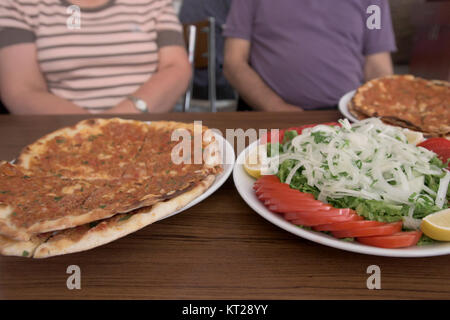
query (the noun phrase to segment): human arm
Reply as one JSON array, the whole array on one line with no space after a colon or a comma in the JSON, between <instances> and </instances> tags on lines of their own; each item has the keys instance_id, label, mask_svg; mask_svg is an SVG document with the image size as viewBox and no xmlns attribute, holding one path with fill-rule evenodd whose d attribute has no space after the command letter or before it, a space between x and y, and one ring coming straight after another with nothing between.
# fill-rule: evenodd
<instances>
[{"instance_id":1,"label":"human arm","mask_svg":"<svg viewBox=\"0 0 450 320\"><path fill-rule=\"evenodd\" d=\"M258 74L249 64L250 43L248 40L236 38L227 38L225 44L224 73L230 83L239 93L247 103L258 110L265 111L302 111L301 108L287 103L275 92L270 88Z\"/></svg>"},{"instance_id":2,"label":"human arm","mask_svg":"<svg viewBox=\"0 0 450 320\"><path fill-rule=\"evenodd\" d=\"M5 105L10 112L14 114L85 114L87 111L67 100L61 98L49 92L47 86L46 82L39 67L36 55L36 45L33 43L23 43L5 47L0 50L0 95Z\"/></svg>"},{"instance_id":3,"label":"human arm","mask_svg":"<svg viewBox=\"0 0 450 320\"><path fill-rule=\"evenodd\" d=\"M365 81L368 81L377 78L385 76L392 75L393 73L393 69L392 60L389 52L382 52L366 56L364 66L364 73Z\"/></svg>"},{"instance_id":4,"label":"human arm","mask_svg":"<svg viewBox=\"0 0 450 320\"><path fill-rule=\"evenodd\" d=\"M155 27L157 34L156 42L158 50L158 64L156 72L136 91L132 95L145 101L148 107L148 111L152 113L161 113L170 111L187 88L192 74L191 66L188 59L184 41L182 27L174 10L173 4L171 0L154 0L160 4L159 12L156 14L155 23ZM106 113L127 113L138 112L132 102L128 99L124 99L114 108Z\"/></svg>"},{"instance_id":5,"label":"human arm","mask_svg":"<svg viewBox=\"0 0 450 320\"><path fill-rule=\"evenodd\" d=\"M396 50L396 45L389 4L387 0L374 0L372 3L380 8L380 24L378 28L366 28L364 33L363 48L362 52L365 57L364 66L364 77L366 82L372 79L393 74L393 67L390 53Z\"/></svg>"},{"instance_id":6,"label":"human arm","mask_svg":"<svg viewBox=\"0 0 450 320\"><path fill-rule=\"evenodd\" d=\"M137 90L133 95L147 102L149 112L154 113L161 113L170 111L175 105L180 96L186 91L189 81L192 75L191 67L188 60L186 50L181 46L165 46L159 50L159 59L157 71L154 75ZM115 107L105 112L114 114L121 113L136 113L137 110L129 99L124 99Z\"/></svg>"}]
</instances>

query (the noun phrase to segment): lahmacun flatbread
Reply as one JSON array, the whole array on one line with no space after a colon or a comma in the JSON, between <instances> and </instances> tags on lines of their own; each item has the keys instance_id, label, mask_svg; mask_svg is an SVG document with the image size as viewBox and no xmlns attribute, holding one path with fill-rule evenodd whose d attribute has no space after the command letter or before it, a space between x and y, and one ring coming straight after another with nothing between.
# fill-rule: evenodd
<instances>
[{"instance_id":1,"label":"lahmacun flatbread","mask_svg":"<svg viewBox=\"0 0 450 320\"><path fill-rule=\"evenodd\" d=\"M446 136L450 134L450 83L443 81L428 80L408 75L394 75L369 81L360 87L355 94L349 106L349 111L360 119L367 117L379 117L387 123L401 126L414 130L423 132L430 136Z\"/></svg>"},{"instance_id":2,"label":"lahmacun flatbread","mask_svg":"<svg viewBox=\"0 0 450 320\"><path fill-rule=\"evenodd\" d=\"M197 196L199 191L204 192L214 180L215 175L221 171L220 158L214 138L208 132L206 127L174 122L154 122L150 124L137 121L117 119L92 119L83 121L73 127L61 129L46 136L24 149L15 166L6 162L0 163L0 253L6 254L5 248L15 248L28 247L27 253L41 241L47 243L44 235L53 232L60 234L67 234L79 226L85 226L98 221L105 221L121 214L134 212L140 208L158 208L157 203L180 203ZM185 129L192 137L199 132L203 149L213 147L209 160L198 163L183 162L174 164L171 157L172 150L178 142L171 139L172 134L175 129ZM108 238L113 240L123 234L114 227ZM174 212L169 208L179 208L179 206L166 206L165 215ZM104 243L103 239L95 243Z\"/></svg>"},{"instance_id":3,"label":"lahmacun flatbread","mask_svg":"<svg viewBox=\"0 0 450 320\"><path fill-rule=\"evenodd\" d=\"M139 180L124 179L104 180L92 180L70 179L53 176L43 177L29 176L13 165L6 163L0 166L0 185L4 186L0 192L0 233L16 240L28 240L35 234L64 229L87 223L150 205L163 200L178 190L183 190L187 188L193 183L197 183L206 177L201 172L178 175L161 175Z\"/></svg>"},{"instance_id":4,"label":"lahmacun flatbread","mask_svg":"<svg viewBox=\"0 0 450 320\"><path fill-rule=\"evenodd\" d=\"M44 242L51 237L51 233L46 234L41 234L34 236L29 240L25 241L20 241L11 239L4 236L0 235L0 254L8 256L19 256L31 258L33 255L37 247L44 243Z\"/></svg>"},{"instance_id":5,"label":"lahmacun flatbread","mask_svg":"<svg viewBox=\"0 0 450 320\"><path fill-rule=\"evenodd\" d=\"M357 119L362 120L368 118L370 118L369 117L356 109L354 105L352 99L348 104L348 108L349 112L357 118Z\"/></svg>"},{"instance_id":6,"label":"lahmacun flatbread","mask_svg":"<svg viewBox=\"0 0 450 320\"><path fill-rule=\"evenodd\" d=\"M0 236L0 253L4 255L34 258L45 258L88 250L108 243L141 229L159 220L184 207L207 190L211 186L215 179L214 175L210 175L200 183L187 191L158 203L150 207L146 207L123 214L118 214L112 217L73 228L50 233L41 234L34 236L29 241L19 241Z\"/></svg>"},{"instance_id":7,"label":"lahmacun flatbread","mask_svg":"<svg viewBox=\"0 0 450 320\"><path fill-rule=\"evenodd\" d=\"M25 148L17 159L16 164L26 169L31 170L38 175L58 175L71 178L96 179L106 179L121 178L126 167L142 146L149 129L149 125L139 121L114 118L112 119L92 119L84 120L73 126L60 129L45 136Z\"/></svg>"}]
</instances>

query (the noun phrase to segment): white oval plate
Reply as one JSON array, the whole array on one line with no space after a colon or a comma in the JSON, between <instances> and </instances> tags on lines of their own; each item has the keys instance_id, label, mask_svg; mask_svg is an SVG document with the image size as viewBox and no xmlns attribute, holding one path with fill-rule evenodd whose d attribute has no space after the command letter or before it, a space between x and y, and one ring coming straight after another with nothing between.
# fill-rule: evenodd
<instances>
[{"instance_id":1,"label":"white oval plate","mask_svg":"<svg viewBox=\"0 0 450 320\"><path fill-rule=\"evenodd\" d=\"M258 142L254 142L237 157L234 169L233 176L236 187L239 193L246 203L255 211L264 218L275 225L291 233L303 238L328 246L348 251L371 255L397 257L422 257L443 255L450 254L450 242L399 249L386 249L374 247L352 242L348 242L334 238L324 233L306 230L296 226L285 220L280 216L267 209L257 198L252 188L255 179L249 176L245 171L242 164L244 163L245 157L249 149L255 147Z\"/></svg>"},{"instance_id":2,"label":"white oval plate","mask_svg":"<svg viewBox=\"0 0 450 320\"><path fill-rule=\"evenodd\" d=\"M233 170L235 163L235 154L234 149L231 145L226 139L219 135L215 135L220 143L223 147L223 155L222 159L224 163L223 166L223 170L220 174L216 176L215 180L213 183L203 194L196 198L187 205L181 209L161 219L162 220L170 217L188 209L204 200L214 193L220 186L222 186L231 174Z\"/></svg>"},{"instance_id":3,"label":"white oval plate","mask_svg":"<svg viewBox=\"0 0 450 320\"><path fill-rule=\"evenodd\" d=\"M356 90L353 90L347 93L344 96L343 95L339 101L338 108L342 115L343 115L351 121L354 122L359 122L359 121L356 117L352 115L348 108L348 105L351 100L356 92Z\"/></svg>"}]
</instances>

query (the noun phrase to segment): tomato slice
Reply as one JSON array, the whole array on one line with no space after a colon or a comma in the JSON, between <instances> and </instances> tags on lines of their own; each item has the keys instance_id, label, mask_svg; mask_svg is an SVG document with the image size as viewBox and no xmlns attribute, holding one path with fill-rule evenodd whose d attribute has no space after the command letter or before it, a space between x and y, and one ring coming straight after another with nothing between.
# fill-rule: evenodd
<instances>
[{"instance_id":1,"label":"tomato slice","mask_svg":"<svg viewBox=\"0 0 450 320\"><path fill-rule=\"evenodd\" d=\"M273 188L271 189L275 188L279 189L280 188L288 189L292 189L289 185L284 183L271 181L263 181L258 183L258 181L254 183L253 189L256 190L260 188L269 188L267 189Z\"/></svg>"},{"instance_id":2,"label":"tomato slice","mask_svg":"<svg viewBox=\"0 0 450 320\"><path fill-rule=\"evenodd\" d=\"M329 231L337 238L355 237L358 242L368 245L385 248L400 248L416 245L422 235L421 231L401 232L402 222L388 223L365 220L351 209L338 209L315 199L312 194L300 192L281 182L277 176L273 175L267 176L263 176L254 183L253 188L257 196L271 211L283 214L284 218L294 224L304 226L312 227L317 231ZM439 157L444 157L446 161L450 156L450 149L441 149L443 142L437 141L424 147L429 148L431 146ZM312 125L298 128L291 128L287 130L303 130L304 128L316 126Z\"/></svg>"},{"instance_id":3,"label":"tomato slice","mask_svg":"<svg viewBox=\"0 0 450 320\"><path fill-rule=\"evenodd\" d=\"M380 236L383 235L391 235L395 233L400 232L402 227L402 223L400 220L399 222L389 223L384 224L384 225L354 229L346 230L332 231L333 236L337 238L358 237Z\"/></svg>"},{"instance_id":4,"label":"tomato slice","mask_svg":"<svg viewBox=\"0 0 450 320\"><path fill-rule=\"evenodd\" d=\"M318 210L329 210L333 208L329 205L319 202L315 200L310 200L304 199L306 200L286 201L281 201L278 199L272 198L270 199L264 200L264 204L268 206L273 206L281 208L285 208L283 212L295 212L304 208L314 208Z\"/></svg>"},{"instance_id":5,"label":"tomato slice","mask_svg":"<svg viewBox=\"0 0 450 320\"><path fill-rule=\"evenodd\" d=\"M312 206L304 205L296 208L294 213L303 213L307 212L311 213L320 212L326 212L327 208L323 208L319 206ZM285 205L277 205L267 204L265 203L266 206L270 211L278 213L284 213L291 212L291 210L295 210L290 207L291 206ZM337 214L332 214L335 215Z\"/></svg>"},{"instance_id":6,"label":"tomato slice","mask_svg":"<svg viewBox=\"0 0 450 320\"><path fill-rule=\"evenodd\" d=\"M305 213L312 214L314 215L327 217L334 216L348 216L354 214L354 211L350 209L338 209L334 208L327 210L323 210L320 208L314 208L310 210L307 210L309 209L299 210L295 212L288 212L284 213L284 218L287 220L295 220L298 218L300 219Z\"/></svg>"},{"instance_id":7,"label":"tomato slice","mask_svg":"<svg viewBox=\"0 0 450 320\"><path fill-rule=\"evenodd\" d=\"M263 175L253 184L255 185L259 185L264 184L269 182L275 183L282 184L278 177L275 175Z\"/></svg>"},{"instance_id":8,"label":"tomato slice","mask_svg":"<svg viewBox=\"0 0 450 320\"><path fill-rule=\"evenodd\" d=\"M317 202L312 195L304 194L285 194L273 192L269 192L265 191L267 192L256 193L257 197L262 201L270 200L277 201L277 203L282 202L288 202L293 204L307 202L313 202L313 203Z\"/></svg>"},{"instance_id":9,"label":"tomato slice","mask_svg":"<svg viewBox=\"0 0 450 320\"><path fill-rule=\"evenodd\" d=\"M357 241L363 244L384 248L402 248L406 247L415 246L419 240L423 232L417 231L410 231L408 232L400 232L385 236L360 237L356 238Z\"/></svg>"},{"instance_id":10,"label":"tomato slice","mask_svg":"<svg viewBox=\"0 0 450 320\"><path fill-rule=\"evenodd\" d=\"M288 184L280 182L277 176L271 175L267 175L269 176L264 176L259 179L255 182L253 186L253 190L258 194L266 192L272 193L275 195L283 194L282 195L286 194L302 196L313 197L313 195L309 193L305 193L295 189L291 188Z\"/></svg>"},{"instance_id":11,"label":"tomato slice","mask_svg":"<svg viewBox=\"0 0 450 320\"><path fill-rule=\"evenodd\" d=\"M430 138L426 140L417 145L428 149L431 150L438 148L443 149L450 149L450 140L448 140L445 138Z\"/></svg>"},{"instance_id":12,"label":"tomato slice","mask_svg":"<svg viewBox=\"0 0 450 320\"><path fill-rule=\"evenodd\" d=\"M332 207L330 208L325 208L325 210L322 208L317 208L311 207L311 209L306 208L293 211L289 211L284 214L284 218L288 220L294 220L299 216L307 212L312 214L319 215L324 217L341 216L347 216L355 213L356 212L351 209L337 209Z\"/></svg>"},{"instance_id":13,"label":"tomato slice","mask_svg":"<svg viewBox=\"0 0 450 320\"><path fill-rule=\"evenodd\" d=\"M383 225L386 223L382 222L366 220L363 220L365 221L354 221L346 222L331 224L321 225L314 228L315 231L332 231L347 230L358 229L366 227L371 227Z\"/></svg>"},{"instance_id":14,"label":"tomato slice","mask_svg":"<svg viewBox=\"0 0 450 320\"><path fill-rule=\"evenodd\" d=\"M271 205L275 205L286 206L293 209L291 210L300 209L304 206L316 207L320 207L326 209L331 209L332 207L331 205L324 203L313 198L309 198L305 196L289 195L284 197L280 195L276 196L272 193L269 193L267 198L265 198L266 194L262 194L258 198L266 203Z\"/></svg>"},{"instance_id":15,"label":"tomato slice","mask_svg":"<svg viewBox=\"0 0 450 320\"><path fill-rule=\"evenodd\" d=\"M263 182L259 184L255 184L253 188L255 191L261 189L273 190L277 190L281 189L286 190L290 189L294 190L296 189L292 189L289 185L282 183L278 182L278 183L269 182L271 183Z\"/></svg>"},{"instance_id":16,"label":"tomato slice","mask_svg":"<svg viewBox=\"0 0 450 320\"><path fill-rule=\"evenodd\" d=\"M290 188L290 187L287 183L283 183L279 180L277 176L269 176L272 177L276 177L274 178L269 178L262 180L260 177L260 179L255 181L254 186L258 187L262 187L281 186L285 186ZM276 179L278 180L275 180Z\"/></svg>"},{"instance_id":17,"label":"tomato slice","mask_svg":"<svg viewBox=\"0 0 450 320\"><path fill-rule=\"evenodd\" d=\"M306 226L311 227L320 225L325 224L342 222L349 221L356 221L362 218L356 214L345 215L331 216L325 216L308 213L302 214L297 213L297 219L289 221L296 225Z\"/></svg>"},{"instance_id":18,"label":"tomato slice","mask_svg":"<svg viewBox=\"0 0 450 320\"><path fill-rule=\"evenodd\" d=\"M288 185L283 183L277 182L279 183L269 182L262 182L258 184L256 184L256 182L253 188L255 190L266 188L264 189L293 189Z\"/></svg>"},{"instance_id":19,"label":"tomato slice","mask_svg":"<svg viewBox=\"0 0 450 320\"><path fill-rule=\"evenodd\" d=\"M276 190L270 189L262 188L255 191L256 196L264 198L265 197L271 197L279 199L302 199L315 200L313 195L309 193L293 192L289 190Z\"/></svg>"},{"instance_id":20,"label":"tomato slice","mask_svg":"<svg viewBox=\"0 0 450 320\"><path fill-rule=\"evenodd\" d=\"M303 199L307 198L310 199L314 199L313 195L309 193L305 193L295 189L293 189L288 186L284 184L268 186L267 185L257 186L254 190L257 196L260 197L264 195L264 197L271 197L284 200L287 199Z\"/></svg>"}]
</instances>

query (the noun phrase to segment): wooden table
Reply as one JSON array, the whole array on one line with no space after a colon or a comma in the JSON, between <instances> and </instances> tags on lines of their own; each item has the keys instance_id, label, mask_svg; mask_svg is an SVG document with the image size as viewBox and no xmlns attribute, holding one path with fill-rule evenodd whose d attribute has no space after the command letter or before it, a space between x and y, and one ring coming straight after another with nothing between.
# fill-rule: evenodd
<instances>
[{"instance_id":1,"label":"wooden table","mask_svg":"<svg viewBox=\"0 0 450 320\"><path fill-rule=\"evenodd\" d=\"M317 244L292 235L269 223L249 208L237 193L231 177L217 192L204 201L183 213L162 221L107 245L85 252L41 260L11 257L0 257L0 299L330 299L361 299L450 298L450 256L407 259L378 257L347 252ZM316 111L296 114L288 113L229 113L207 114L196 113L140 116L142 120L168 119L182 121L203 120L204 124L224 132L226 128L271 128L338 120L338 111ZM0 116L0 159L10 160L17 156L22 148L44 134L61 127L73 124L83 118L78 116ZM66 286L67 277L66 270L69 265L78 265L81 269L81 290L68 290ZM368 290L365 284L369 275L366 271L369 265L378 265L381 269L381 290Z\"/></svg>"}]
</instances>

